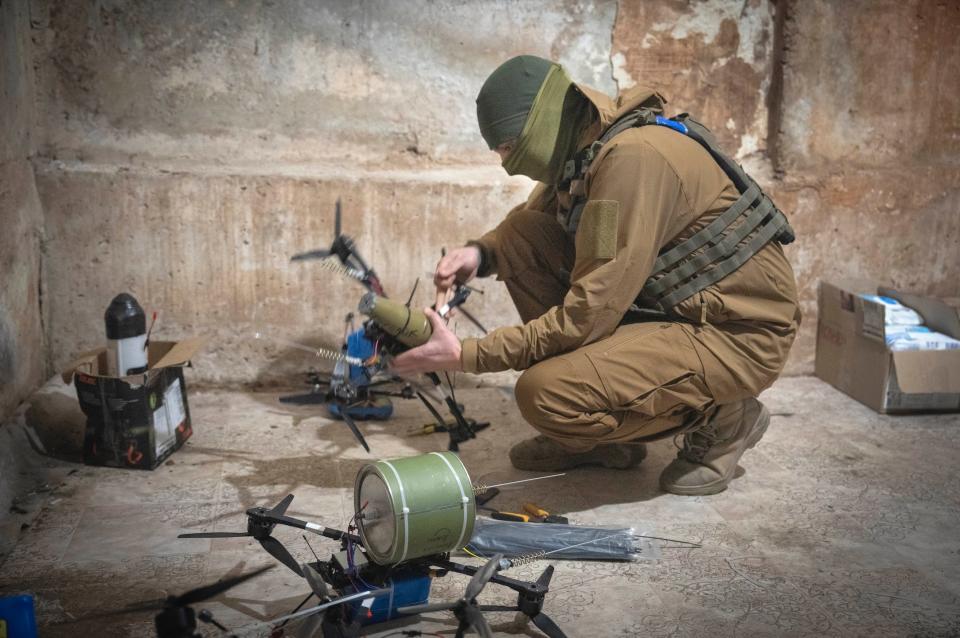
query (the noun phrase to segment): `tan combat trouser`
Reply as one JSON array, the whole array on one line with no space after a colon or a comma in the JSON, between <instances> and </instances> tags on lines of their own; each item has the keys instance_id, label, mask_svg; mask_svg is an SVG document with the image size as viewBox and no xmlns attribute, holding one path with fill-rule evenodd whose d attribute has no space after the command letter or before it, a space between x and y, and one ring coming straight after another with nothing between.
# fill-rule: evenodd
<instances>
[{"instance_id":1,"label":"tan combat trouser","mask_svg":"<svg viewBox=\"0 0 960 638\"><path fill-rule=\"evenodd\" d=\"M671 436L712 415L717 406L756 395L777 377L796 331L799 313L779 324L740 321L717 325L654 321L621 324L611 336L531 366L518 380L515 392L521 414L536 429L574 451L586 451L601 443L639 442ZM499 272L524 323L562 302L569 285L563 273L572 270L575 256L572 240L552 217L537 211L520 210L505 219L512 228L500 233ZM770 271L778 271L779 260L764 273L754 274L744 265L739 277L766 277L759 284L770 287ZM780 286L795 292L788 264ZM766 258L785 260L779 247ZM764 354L759 358L744 353L744 349ZM753 261L765 254L766 248Z\"/></svg>"}]
</instances>

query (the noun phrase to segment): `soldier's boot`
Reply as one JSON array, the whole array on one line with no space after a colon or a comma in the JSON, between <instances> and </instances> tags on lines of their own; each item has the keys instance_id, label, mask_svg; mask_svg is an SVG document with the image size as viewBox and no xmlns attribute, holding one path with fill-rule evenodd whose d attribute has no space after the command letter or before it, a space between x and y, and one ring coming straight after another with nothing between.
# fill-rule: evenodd
<instances>
[{"instance_id":1,"label":"soldier's boot","mask_svg":"<svg viewBox=\"0 0 960 638\"><path fill-rule=\"evenodd\" d=\"M601 444L586 452L572 452L553 439L542 434L514 445L509 454L511 462L516 469L532 471L561 471L584 465L599 465L613 469L626 469L642 461L646 455L646 446L642 444Z\"/></svg>"},{"instance_id":2,"label":"soldier's boot","mask_svg":"<svg viewBox=\"0 0 960 638\"><path fill-rule=\"evenodd\" d=\"M755 398L749 398L740 402L720 406L712 417L702 425L683 434L683 444L676 458L661 472L660 485L664 491L681 495L708 495L723 491L733 477L739 460L745 451L755 446L768 428L770 417L766 407Z\"/></svg>"}]
</instances>

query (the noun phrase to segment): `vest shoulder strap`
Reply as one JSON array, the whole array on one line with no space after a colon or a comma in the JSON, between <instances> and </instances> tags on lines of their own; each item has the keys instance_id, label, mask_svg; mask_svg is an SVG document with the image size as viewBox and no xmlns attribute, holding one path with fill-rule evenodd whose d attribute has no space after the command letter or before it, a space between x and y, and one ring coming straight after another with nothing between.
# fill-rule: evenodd
<instances>
[{"instance_id":1,"label":"vest shoulder strap","mask_svg":"<svg viewBox=\"0 0 960 638\"><path fill-rule=\"evenodd\" d=\"M675 305L732 273L770 241L788 244L794 241L795 235L785 216L740 165L721 151L710 130L684 113L671 119L647 109L639 109L626 114L611 125L598 140L566 163L561 189L583 193L582 185L590 166L605 145L620 133L639 126L656 125L667 127L694 140L706 150L735 186L740 195L737 201L708 225L687 239L660 253L634 307L649 312L666 313ZM559 219L571 235L576 232L586 199L583 195L575 195L568 213Z\"/></svg>"}]
</instances>

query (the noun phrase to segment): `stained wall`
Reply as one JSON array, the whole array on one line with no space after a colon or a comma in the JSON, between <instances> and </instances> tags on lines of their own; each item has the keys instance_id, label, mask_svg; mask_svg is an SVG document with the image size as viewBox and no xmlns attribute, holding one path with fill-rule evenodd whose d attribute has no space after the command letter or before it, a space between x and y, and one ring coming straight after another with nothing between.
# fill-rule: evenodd
<instances>
[{"instance_id":1,"label":"stained wall","mask_svg":"<svg viewBox=\"0 0 960 638\"><path fill-rule=\"evenodd\" d=\"M41 317L41 259L43 218L31 161L36 141L33 96L34 83L31 50L30 11L26 1L8 0L0 4L0 282L0 419L4 416L42 380L46 368Z\"/></svg>"},{"instance_id":2,"label":"stained wall","mask_svg":"<svg viewBox=\"0 0 960 638\"><path fill-rule=\"evenodd\" d=\"M812 371L817 281L844 275L873 276L918 292L960 296L959 146L960 10L956 3L733 0L429 2L154 2L125 0L33 2L15 35L32 38L37 130L30 145L43 214L43 317L51 371L102 340L102 313L113 294L128 290L159 315L158 335L170 338L202 333L211 339L193 374L205 382L246 383L285 380L316 362L280 339L315 344L337 342L344 314L353 308L362 290L308 264L289 264L289 255L330 241L334 201L343 199L344 227L382 274L392 295L402 296L433 267L441 246L454 246L492 226L530 189L528 180L506 177L476 131L473 99L488 72L512 54L533 53L561 60L574 78L611 93L636 84L654 85L668 97L670 109L695 113L768 189L792 220L800 238L788 250L800 283L805 322L787 372ZM490 280L475 312L490 327L518 320L502 287ZM427 303L427 286L421 286L417 302Z\"/></svg>"}]
</instances>

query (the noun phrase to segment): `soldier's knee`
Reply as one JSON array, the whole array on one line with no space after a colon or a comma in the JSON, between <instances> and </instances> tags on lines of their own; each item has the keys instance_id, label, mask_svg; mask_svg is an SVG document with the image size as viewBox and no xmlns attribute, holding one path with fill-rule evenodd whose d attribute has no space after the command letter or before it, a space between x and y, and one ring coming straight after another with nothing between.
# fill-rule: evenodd
<instances>
[{"instance_id":1,"label":"soldier's knee","mask_svg":"<svg viewBox=\"0 0 960 638\"><path fill-rule=\"evenodd\" d=\"M551 422L556 419L557 379L552 361L549 360L536 364L522 373L515 386L515 395L518 407L525 420L539 430L549 429Z\"/></svg>"}]
</instances>

